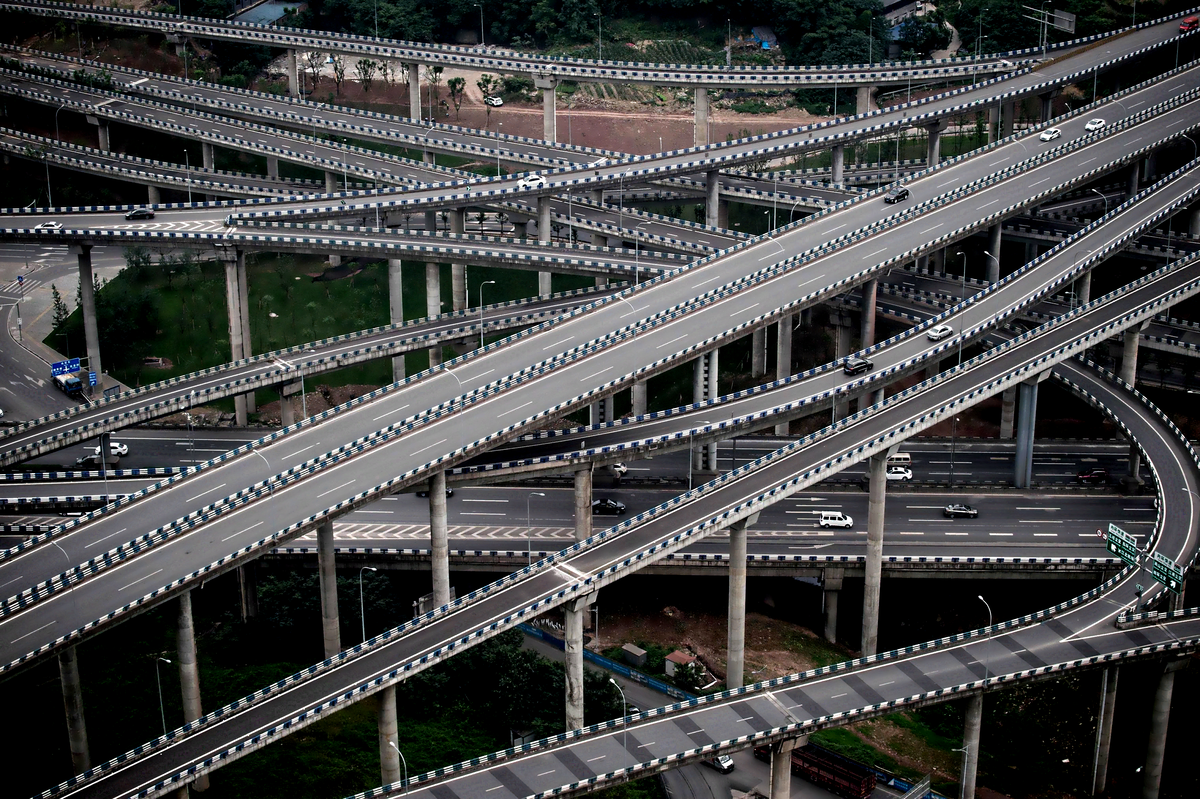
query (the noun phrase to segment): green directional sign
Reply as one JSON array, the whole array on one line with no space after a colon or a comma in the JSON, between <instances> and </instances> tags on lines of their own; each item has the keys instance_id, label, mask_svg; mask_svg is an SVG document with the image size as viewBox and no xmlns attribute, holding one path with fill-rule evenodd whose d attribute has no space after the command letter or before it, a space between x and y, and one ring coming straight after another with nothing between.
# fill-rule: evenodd
<instances>
[{"instance_id":1,"label":"green directional sign","mask_svg":"<svg viewBox=\"0 0 1200 799\"><path fill-rule=\"evenodd\" d=\"M1132 536L1113 524L1108 525L1108 534L1105 539L1106 549L1129 565L1138 566L1140 552L1136 540Z\"/></svg>"},{"instance_id":2,"label":"green directional sign","mask_svg":"<svg viewBox=\"0 0 1200 799\"><path fill-rule=\"evenodd\" d=\"M1158 552L1153 552L1151 562L1151 576L1163 584L1169 590L1177 594L1182 594L1183 572L1174 561Z\"/></svg>"}]
</instances>

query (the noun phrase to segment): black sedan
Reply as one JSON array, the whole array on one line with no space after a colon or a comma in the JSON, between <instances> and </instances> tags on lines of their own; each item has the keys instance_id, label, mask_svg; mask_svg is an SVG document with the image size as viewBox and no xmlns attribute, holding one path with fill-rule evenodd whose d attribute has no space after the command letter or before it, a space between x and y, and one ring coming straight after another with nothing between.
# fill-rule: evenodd
<instances>
[{"instance_id":1,"label":"black sedan","mask_svg":"<svg viewBox=\"0 0 1200 799\"><path fill-rule=\"evenodd\" d=\"M156 216L153 210L146 208L137 208L125 213L125 220L153 219Z\"/></svg>"},{"instance_id":2,"label":"black sedan","mask_svg":"<svg viewBox=\"0 0 1200 799\"><path fill-rule=\"evenodd\" d=\"M1076 480L1082 483L1099 484L1103 484L1107 482L1108 476L1107 470L1102 467L1093 467L1080 471L1076 476Z\"/></svg>"},{"instance_id":3,"label":"black sedan","mask_svg":"<svg viewBox=\"0 0 1200 799\"><path fill-rule=\"evenodd\" d=\"M978 514L978 510L968 505L957 503L953 503L944 507L943 512L944 517L949 518L977 518Z\"/></svg>"},{"instance_id":4,"label":"black sedan","mask_svg":"<svg viewBox=\"0 0 1200 799\"><path fill-rule=\"evenodd\" d=\"M593 500L592 505L592 511L594 515L623 515L626 511L626 507L623 503L607 498Z\"/></svg>"},{"instance_id":5,"label":"black sedan","mask_svg":"<svg viewBox=\"0 0 1200 799\"><path fill-rule=\"evenodd\" d=\"M890 189L884 197L885 203L892 204L908 199L910 195L909 189L897 186Z\"/></svg>"},{"instance_id":6,"label":"black sedan","mask_svg":"<svg viewBox=\"0 0 1200 799\"><path fill-rule=\"evenodd\" d=\"M873 368L873 363L865 358L853 358L846 361L844 365L844 372L848 375L855 375L869 371Z\"/></svg>"}]
</instances>

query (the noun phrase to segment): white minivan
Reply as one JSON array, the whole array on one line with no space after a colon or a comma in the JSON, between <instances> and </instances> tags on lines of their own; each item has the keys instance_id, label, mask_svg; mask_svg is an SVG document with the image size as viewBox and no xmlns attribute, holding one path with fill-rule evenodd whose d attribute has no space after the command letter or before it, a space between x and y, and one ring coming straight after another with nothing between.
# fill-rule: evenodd
<instances>
[{"instance_id":1,"label":"white minivan","mask_svg":"<svg viewBox=\"0 0 1200 799\"><path fill-rule=\"evenodd\" d=\"M838 511L822 511L820 515L819 524L822 527L833 527L850 528L853 524L853 518Z\"/></svg>"},{"instance_id":2,"label":"white minivan","mask_svg":"<svg viewBox=\"0 0 1200 799\"><path fill-rule=\"evenodd\" d=\"M889 467L898 466L906 468L910 468L912 464L912 459L910 454L905 452L897 452L887 458L887 463L885 464Z\"/></svg>"}]
</instances>

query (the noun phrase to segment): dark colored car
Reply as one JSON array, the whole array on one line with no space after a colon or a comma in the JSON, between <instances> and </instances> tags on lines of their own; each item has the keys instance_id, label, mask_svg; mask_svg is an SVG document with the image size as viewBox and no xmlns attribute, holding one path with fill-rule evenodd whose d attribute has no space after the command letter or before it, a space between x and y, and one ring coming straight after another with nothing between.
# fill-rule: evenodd
<instances>
[{"instance_id":1,"label":"dark colored car","mask_svg":"<svg viewBox=\"0 0 1200 799\"><path fill-rule=\"evenodd\" d=\"M125 220L153 219L156 216L153 210L146 208L137 208L125 213Z\"/></svg>"},{"instance_id":2,"label":"dark colored car","mask_svg":"<svg viewBox=\"0 0 1200 799\"><path fill-rule=\"evenodd\" d=\"M1102 467L1093 467L1080 471L1076 476L1077 482L1085 483L1100 484L1107 482L1108 474L1106 469Z\"/></svg>"},{"instance_id":3,"label":"dark colored car","mask_svg":"<svg viewBox=\"0 0 1200 799\"><path fill-rule=\"evenodd\" d=\"M900 186L893 186L887 193L884 198L885 203L892 204L909 199L910 193L908 188Z\"/></svg>"},{"instance_id":4,"label":"dark colored car","mask_svg":"<svg viewBox=\"0 0 1200 799\"><path fill-rule=\"evenodd\" d=\"M417 492L417 496L424 498L429 496L429 490L422 490ZM453 489L447 488L445 492L446 497L452 497L454 493Z\"/></svg>"},{"instance_id":5,"label":"dark colored car","mask_svg":"<svg viewBox=\"0 0 1200 799\"><path fill-rule=\"evenodd\" d=\"M955 503L944 506L943 515L947 518L977 518L978 514L978 510L968 505Z\"/></svg>"},{"instance_id":6,"label":"dark colored car","mask_svg":"<svg viewBox=\"0 0 1200 799\"><path fill-rule=\"evenodd\" d=\"M597 499L592 502L592 512L596 515L620 515L626 513L626 507L623 503L606 498Z\"/></svg>"},{"instance_id":7,"label":"dark colored car","mask_svg":"<svg viewBox=\"0 0 1200 799\"><path fill-rule=\"evenodd\" d=\"M850 375L855 375L869 371L873 368L873 363L865 358L853 358L845 362L844 367L845 374Z\"/></svg>"}]
</instances>

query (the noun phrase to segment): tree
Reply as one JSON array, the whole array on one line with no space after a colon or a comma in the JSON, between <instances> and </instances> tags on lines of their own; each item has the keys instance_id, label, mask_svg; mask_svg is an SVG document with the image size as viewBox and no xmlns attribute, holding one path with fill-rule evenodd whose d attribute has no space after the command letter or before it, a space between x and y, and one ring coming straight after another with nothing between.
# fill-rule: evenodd
<instances>
[{"instance_id":1,"label":"tree","mask_svg":"<svg viewBox=\"0 0 1200 799\"><path fill-rule=\"evenodd\" d=\"M466 82L464 78L456 76L448 79L447 85L451 100L454 106L456 114L456 120L460 119L460 108L463 100Z\"/></svg>"},{"instance_id":2,"label":"tree","mask_svg":"<svg viewBox=\"0 0 1200 799\"><path fill-rule=\"evenodd\" d=\"M311 73L312 89L315 93L316 90L322 66L325 61L325 54L318 51L310 51L305 53L304 62L305 68Z\"/></svg>"},{"instance_id":3,"label":"tree","mask_svg":"<svg viewBox=\"0 0 1200 799\"><path fill-rule=\"evenodd\" d=\"M56 286L52 283L52 320L55 329L61 327L66 321L70 314L70 311L67 306Z\"/></svg>"},{"instance_id":4,"label":"tree","mask_svg":"<svg viewBox=\"0 0 1200 799\"><path fill-rule=\"evenodd\" d=\"M488 73L482 73L476 82L477 86L485 99L491 96L496 87L496 78ZM491 106L485 103L486 116L485 127L490 124L490 120Z\"/></svg>"},{"instance_id":5,"label":"tree","mask_svg":"<svg viewBox=\"0 0 1200 799\"><path fill-rule=\"evenodd\" d=\"M355 70L362 88L364 95L369 92L374 80L378 66L375 61L368 59L359 59L356 64Z\"/></svg>"},{"instance_id":6,"label":"tree","mask_svg":"<svg viewBox=\"0 0 1200 799\"><path fill-rule=\"evenodd\" d=\"M340 54L335 53L330 55L332 56L334 77L337 94L340 96L345 78L345 71L346 67L344 59Z\"/></svg>"},{"instance_id":7,"label":"tree","mask_svg":"<svg viewBox=\"0 0 1200 799\"><path fill-rule=\"evenodd\" d=\"M425 80L430 86L430 92L431 96L430 105L430 119L434 118L435 112L434 107L439 99L438 88L444 68L438 65L427 66L424 73Z\"/></svg>"}]
</instances>

